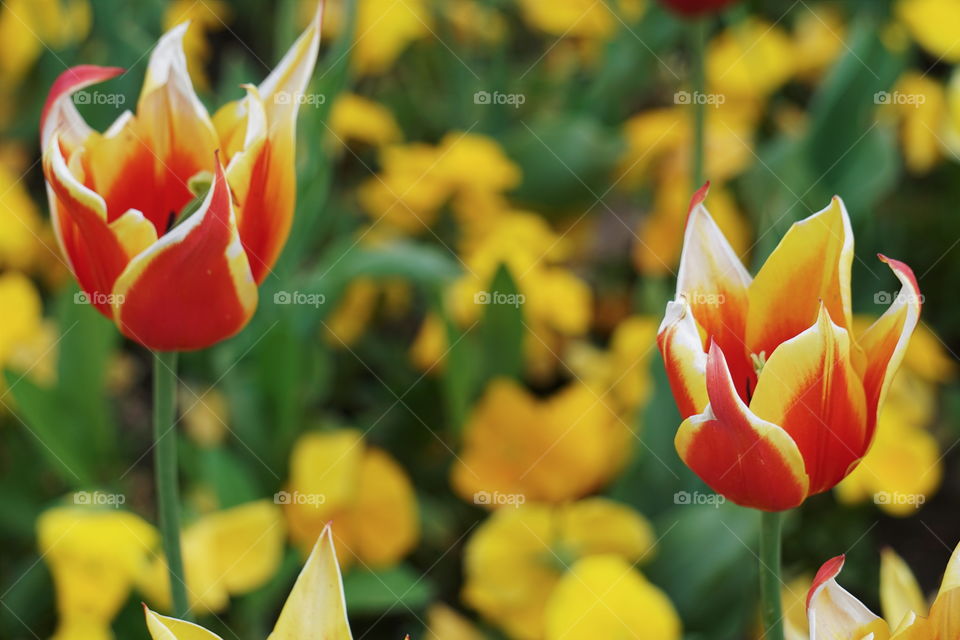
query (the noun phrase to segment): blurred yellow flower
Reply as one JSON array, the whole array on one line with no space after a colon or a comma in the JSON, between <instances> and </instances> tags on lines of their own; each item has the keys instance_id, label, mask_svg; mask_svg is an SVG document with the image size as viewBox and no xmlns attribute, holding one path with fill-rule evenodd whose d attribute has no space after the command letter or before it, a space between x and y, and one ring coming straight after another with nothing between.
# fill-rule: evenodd
<instances>
[{"instance_id":1,"label":"blurred yellow flower","mask_svg":"<svg viewBox=\"0 0 960 640\"><path fill-rule=\"evenodd\" d=\"M727 102L737 98L762 99L774 92L789 80L796 71L797 57L794 45L787 33L780 27L755 17L750 17L728 28L713 38L708 45L706 67L709 90L722 96Z\"/></svg>"},{"instance_id":2,"label":"blurred yellow flower","mask_svg":"<svg viewBox=\"0 0 960 640\"><path fill-rule=\"evenodd\" d=\"M234 507L202 516L182 531L184 568L188 597L192 610L200 612L220 612L227 608L231 596L242 595L263 586L276 572L282 559L285 537L284 521L280 508L265 499ZM169 576L164 556L158 555L138 576L138 588L157 609L170 610Z\"/></svg>"},{"instance_id":3,"label":"blurred yellow flower","mask_svg":"<svg viewBox=\"0 0 960 640\"><path fill-rule=\"evenodd\" d=\"M0 268L27 269L34 265L39 254L46 251L41 240L43 229L38 209L28 193L21 179L16 178L6 166L0 163ZM51 260L57 255L55 247L49 247Z\"/></svg>"},{"instance_id":4,"label":"blurred yellow flower","mask_svg":"<svg viewBox=\"0 0 960 640\"><path fill-rule=\"evenodd\" d=\"M209 60L211 52L208 36L209 32L220 31L226 27L226 23L230 18L230 9L227 3L222 0L204 0L200 2L193 0L173 0L167 7L164 14L163 29L166 31L186 21L191 22L182 42L190 76L195 87L209 91L209 80L204 67Z\"/></svg>"},{"instance_id":5,"label":"blurred yellow flower","mask_svg":"<svg viewBox=\"0 0 960 640\"><path fill-rule=\"evenodd\" d=\"M507 31L507 24L501 12L496 8L474 0L449 0L442 4L446 17L449 21L454 33L459 40L468 43L494 44L502 41Z\"/></svg>"},{"instance_id":6,"label":"blurred yellow flower","mask_svg":"<svg viewBox=\"0 0 960 640\"><path fill-rule=\"evenodd\" d=\"M395 61L409 44L432 34L433 19L425 0L357 0L357 20L351 53L351 63L360 75L372 75L381 74L391 68ZM323 28L323 37L333 37L338 36L344 27L345 17L345 0L331 0L326 4Z\"/></svg>"},{"instance_id":7,"label":"blurred yellow flower","mask_svg":"<svg viewBox=\"0 0 960 640\"><path fill-rule=\"evenodd\" d=\"M811 575L801 575L790 580L781 587L781 597L784 622L784 632L785 640L808 640L808 624L806 614L806 597L813 580ZM757 640L761 640L765 634L761 627L755 636Z\"/></svg>"},{"instance_id":8,"label":"blurred yellow flower","mask_svg":"<svg viewBox=\"0 0 960 640\"><path fill-rule=\"evenodd\" d=\"M85 38L90 29L91 17L91 8L88 0L5 0L0 8L0 42L4 42L4 54L0 59L0 88L15 86L29 70L47 47L56 50Z\"/></svg>"},{"instance_id":9,"label":"blurred yellow flower","mask_svg":"<svg viewBox=\"0 0 960 640\"><path fill-rule=\"evenodd\" d=\"M470 621L448 606L442 603L438 603L430 606L427 611L427 633L426 640L485 640L486 636L479 631Z\"/></svg>"},{"instance_id":10,"label":"blurred yellow flower","mask_svg":"<svg viewBox=\"0 0 960 640\"><path fill-rule=\"evenodd\" d=\"M391 112L386 106L353 93L346 92L338 95L331 109L329 126L337 141L342 144L358 142L372 146L379 147L399 141L402 137L402 133Z\"/></svg>"},{"instance_id":11,"label":"blurred yellow flower","mask_svg":"<svg viewBox=\"0 0 960 640\"><path fill-rule=\"evenodd\" d=\"M566 572L580 560L594 556L614 556L631 565L639 563L652 551L654 543L653 530L642 516L627 506L602 498L589 499L555 506L532 503L498 510L474 531L465 548L465 583L462 600L516 640L538 640L548 637L548 625L556 625L559 614L555 610L571 596L569 585L559 594L555 594ZM637 610L648 610L659 620L650 622L654 626L664 619L676 616L669 604L647 608L652 600L662 601L644 588L638 589L632 576L627 582L612 581L597 592L605 603L620 605L625 597ZM610 613L606 606L600 606L598 625L610 624L602 612ZM614 637L599 633L596 637Z\"/></svg>"},{"instance_id":12,"label":"blurred yellow flower","mask_svg":"<svg viewBox=\"0 0 960 640\"><path fill-rule=\"evenodd\" d=\"M55 377L57 331L51 323L44 321L42 314L42 304L39 292L31 280L20 272L10 271L0 275L0 309L5 310L0 317L0 369L8 369L24 374L39 384L50 384ZM0 377L0 391L7 386ZM5 402L9 404L12 400L8 398Z\"/></svg>"},{"instance_id":13,"label":"blurred yellow flower","mask_svg":"<svg viewBox=\"0 0 960 640\"><path fill-rule=\"evenodd\" d=\"M439 154L436 167L436 173L439 179L447 183L453 191L462 190L474 190L482 192L500 192L507 191L517 186L521 179L521 172L519 167L509 159L498 143L492 138L482 135L454 131L446 134L439 144Z\"/></svg>"},{"instance_id":14,"label":"blurred yellow flower","mask_svg":"<svg viewBox=\"0 0 960 640\"><path fill-rule=\"evenodd\" d=\"M443 363L443 357L448 348L447 329L442 318L434 313L429 313L424 317L417 335L410 349L410 355L411 361L416 368L422 371L442 371Z\"/></svg>"},{"instance_id":15,"label":"blurred yellow flower","mask_svg":"<svg viewBox=\"0 0 960 640\"><path fill-rule=\"evenodd\" d=\"M335 536L340 545L338 555L342 565L358 560L366 566L377 568L393 565L405 556L416 544L419 538L419 514L413 487L404 469L384 451L366 444L360 432L349 428L335 431L310 433L301 437L296 444L291 457L288 488L277 496L284 508L293 541L304 549L310 548L328 523L332 523Z\"/></svg>"},{"instance_id":16,"label":"blurred yellow flower","mask_svg":"<svg viewBox=\"0 0 960 640\"><path fill-rule=\"evenodd\" d=\"M629 430L613 411L587 386L575 382L546 399L539 399L512 380L500 379L492 382L471 413L463 431L463 448L452 468L451 482L456 492L465 499L493 508L505 506L496 496L521 496L526 501L558 502L581 497L603 486L618 470L629 448Z\"/></svg>"},{"instance_id":17,"label":"blurred yellow flower","mask_svg":"<svg viewBox=\"0 0 960 640\"><path fill-rule=\"evenodd\" d=\"M185 433L196 443L202 447L211 448L216 447L223 443L229 431L229 407L226 397L217 388L210 388L202 389L184 386L178 397Z\"/></svg>"},{"instance_id":18,"label":"blurred yellow flower","mask_svg":"<svg viewBox=\"0 0 960 640\"><path fill-rule=\"evenodd\" d=\"M844 51L846 35L846 27L839 11L834 5L805 5L803 10L799 12L794 28L794 40L796 71L798 76L809 81L816 81Z\"/></svg>"},{"instance_id":19,"label":"blurred yellow flower","mask_svg":"<svg viewBox=\"0 0 960 640\"><path fill-rule=\"evenodd\" d=\"M37 521L38 550L51 572L56 593L58 621L53 640L109 640L114 638L109 625L127 600L136 577L142 570L158 540L158 535L152 526L134 514L120 510L81 506L63 506L45 511Z\"/></svg>"},{"instance_id":20,"label":"blurred yellow flower","mask_svg":"<svg viewBox=\"0 0 960 640\"><path fill-rule=\"evenodd\" d=\"M422 143L393 145L382 148L380 152L381 172L358 186L357 195L360 204L376 223L383 220L393 226L408 233L421 233L435 222L439 210L450 195L450 186L438 177L435 170L439 159L439 151L434 146Z\"/></svg>"},{"instance_id":21,"label":"blurred yellow flower","mask_svg":"<svg viewBox=\"0 0 960 640\"><path fill-rule=\"evenodd\" d=\"M681 636L681 621L670 600L661 590L651 583L629 562L619 555L608 554L592 556L578 560L561 579L547 603L545 640L561 640L569 638L643 638L649 640L678 640Z\"/></svg>"},{"instance_id":22,"label":"blurred yellow flower","mask_svg":"<svg viewBox=\"0 0 960 640\"><path fill-rule=\"evenodd\" d=\"M957 35L956 26L960 21L960 4L952 0L897 0L895 7L896 16L907 28L913 38L930 54L949 63L960 63L960 40Z\"/></svg>"},{"instance_id":23,"label":"blurred yellow flower","mask_svg":"<svg viewBox=\"0 0 960 640\"><path fill-rule=\"evenodd\" d=\"M882 108L899 128L900 141L905 163L908 169L915 173L926 173L939 163L943 155L944 128L948 113L946 93L944 88L937 80L916 71L908 71L898 81L891 92L885 94L886 100Z\"/></svg>"},{"instance_id":24,"label":"blurred yellow flower","mask_svg":"<svg viewBox=\"0 0 960 640\"><path fill-rule=\"evenodd\" d=\"M326 342L336 348L353 345L365 330L375 311L380 289L376 281L371 278L364 277L353 280L348 286L336 309L324 323Z\"/></svg>"},{"instance_id":25,"label":"blurred yellow flower","mask_svg":"<svg viewBox=\"0 0 960 640\"><path fill-rule=\"evenodd\" d=\"M609 3L590 0L557 0L547 3L537 0L518 0L523 18L528 25L553 36L563 37L606 38L620 25L621 19L629 23L637 20L644 11L646 3L642 0L621 0Z\"/></svg>"}]
</instances>

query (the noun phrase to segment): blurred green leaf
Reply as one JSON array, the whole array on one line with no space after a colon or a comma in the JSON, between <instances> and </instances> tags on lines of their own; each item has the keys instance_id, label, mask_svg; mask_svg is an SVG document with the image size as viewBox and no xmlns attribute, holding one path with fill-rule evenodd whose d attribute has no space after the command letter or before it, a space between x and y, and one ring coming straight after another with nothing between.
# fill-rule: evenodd
<instances>
[{"instance_id":1,"label":"blurred green leaf","mask_svg":"<svg viewBox=\"0 0 960 640\"><path fill-rule=\"evenodd\" d=\"M524 367L524 354L523 343L526 332L524 325L521 294L506 264L500 264L489 286L489 290L478 295L485 297L486 302L478 301L485 305L479 330L481 342L485 376L488 381L497 377L505 377L521 380Z\"/></svg>"},{"instance_id":2,"label":"blurred green leaf","mask_svg":"<svg viewBox=\"0 0 960 640\"><path fill-rule=\"evenodd\" d=\"M393 610L397 613L405 613L407 609L420 610L427 606L434 598L434 589L429 580L407 565L400 565L388 569L373 571L355 567L344 576L344 588L346 595L348 609L352 615L378 614Z\"/></svg>"}]
</instances>

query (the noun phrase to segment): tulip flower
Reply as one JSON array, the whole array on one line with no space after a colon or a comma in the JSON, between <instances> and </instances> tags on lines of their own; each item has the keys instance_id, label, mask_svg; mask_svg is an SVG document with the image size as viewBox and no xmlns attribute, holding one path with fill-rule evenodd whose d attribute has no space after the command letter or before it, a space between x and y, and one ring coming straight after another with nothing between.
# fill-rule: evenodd
<instances>
[{"instance_id":1,"label":"tulip flower","mask_svg":"<svg viewBox=\"0 0 960 640\"><path fill-rule=\"evenodd\" d=\"M847 213L838 196L823 210L793 225L756 275L752 279L703 205L708 185L695 194L688 215L675 301L669 303L657 337L674 395L684 420L674 440L680 457L708 485L739 505L775 512L800 505L806 497L830 489L851 472L866 453L874 437L878 411L920 316L921 297L916 280L907 264L881 256L903 286L884 314L858 337L852 334L851 285L853 238Z\"/></svg>"},{"instance_id":2,"label":"tulip flower","mask_svg":"<svg viewBox=\"0 0 960 640\"><path fill-rule=\"evenodd\" d=\"M336 556L331 528L327 526L317 540L282 609L273 631L269 637L275 640L294 640L308 638L322 638L326 640L352 640L348 621L341 575ZM220 640L219 636L195 624L175 618L160 615L144 606L147 626L153 640Z\"/></svg>"},{"instance_id":3,"label":"tulip flower","mask_svg":"<svg viewBox=\"0 0 960 640\"><path fill-rule=\"evenodd\" d=\"M319 6L314 20L260 87L245 85L246 97L225 105L211 118L193 90L182 45L188 23L173 28L160 39L152 53L135 114L126 111L103 134L90 129L74 106L74 93L123 73L121 68L84 65L68 69L54 82L40 118L43 164L54 229L70 268L90 302L128 337L156 351L194 350L206 347L238 333L250 319L257 305L257 288L277 260L291 228L295 196L294 150L296 116L318 55L321 13ZM200 206L191 213L189 204L205 195Z\"/></svg>"}]
</instances>

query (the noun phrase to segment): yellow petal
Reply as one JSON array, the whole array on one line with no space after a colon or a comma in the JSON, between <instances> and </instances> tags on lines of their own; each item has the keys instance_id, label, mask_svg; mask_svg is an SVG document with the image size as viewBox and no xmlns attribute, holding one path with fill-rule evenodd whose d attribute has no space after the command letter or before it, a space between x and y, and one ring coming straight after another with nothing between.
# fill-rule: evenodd
<instances>
[{"instance_id":1,"label":"yellow petal","mask_svg":"<svg viewBox=\"0 0 960 640\"><path fill-rule=\"evenodd\" d=\"M144 611L148 630L153 640L221 640L219 636L193 623L157 614L144 605Z\"/></svg>"},{"instance_id":2,"label":"yellow petal","mask_svg":"<svg viewBox=\"0 0 960 640\"><path fill-rule=\"evenodd\" d=\"M881 605L884 617L893 628L898 628L911 613L920 616L926 616L927 606L921 590L913 574L903 559L890 548L885 548L881 554L880 579L880 593Z\"/></svg>"},{"instance_id":3,"label":"yellow petal","mask_svg":"<svg viewBox=\"0 0 960 640\"><path fill-rule=\"evenodd\" d=\"M649 552L653 549L655 538L652 526L645 518L628 506L603 498L589 498L561 507L558 520L560 548L579 557L590 555L614 553L632 562L651 559Z\"/></svg>"}]
</instances>

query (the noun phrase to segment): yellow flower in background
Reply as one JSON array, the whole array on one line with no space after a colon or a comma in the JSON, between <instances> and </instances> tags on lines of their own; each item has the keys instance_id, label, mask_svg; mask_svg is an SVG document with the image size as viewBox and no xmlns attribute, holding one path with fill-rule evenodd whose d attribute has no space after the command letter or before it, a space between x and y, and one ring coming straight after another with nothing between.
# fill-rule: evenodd
<instances>
[{"instance_id":1,"label":"yellow flower in background","mask_svg":"<svg viewBox=\"0 0 960 640\"><path fill-rule=\"evenodd\" d=\"M455 35L459 40L467 43L494 44L502 42L507 32L507 24L501 12L496 8L474 0L449 0L443 4L443 9Z\"/></svg>"},{"instance_id":2,"label":"yellow flower in background","mask_svg":"<svg viewBox=\"0 0 960 640\"><path fill-rule=\"evenodd\" d=\"M261 500L204 515L182 531L182 543L187 592L191 610L199 613L223 611L229 605L230 597L248 593L264 585L277 571L281 562L286 538L283 516L279 507L266 500ZM171 610L168 572L165 559L160 554L139 574L137 582L139 589L154 606L163 610Z\"/></svg>"},{"instance_id":3,"label":"yellow flower in background","mask_svg":"<svg viewBox=\"0 0 960 640\"><path fill-rule=\"evenodd\" d=\"M578 560L561 579L547 603L545 640L561 640L569 638L643 638L649 640L678 640L681 636L681 621L668 597L634 568L633 564L618 554L592 556Z\"/></svg>"},{"instance_id":4,"label":"yellow flower in background","mask_svg":"<svg viewBox=\"0 0 960 640\"><path fill-rule=\"evenodd\" d=\"M159 538L153 526L134 514L121 510L79 506L62 506L45 511L37 520L37 535L40 554L50 570L56 593L58 621L53 640L112 640L111 623L128 598L136 576L140 574Z\"/></svg>"},{"instance_id":5,"label":"yellow flower in background","mask_svg":"<svg viewBox=\"0 0 960 640\"><path fill-rule=\"evenodd\" d=\"M477 629L470 621L448 606L442 603L438 603L430 606L427 611L427 633L426 640L486 640L486 636Z\"/></svg>"},{"instance_id":6,"label":"yellow flower in background","mask_svg":"<svg viewBox=\"0 0 960 640\"><path fill-rule=\"evenodd\" d=\"M375 280L371 278L364 277L353 280L348 286L336 309L324 324L324 330L327 344L335 348L353 345L365 331L374 314L380 293L380 288Z\"/></svg>"},{"instance_id":7,"label":"yellow flower in background","mask_svg":"<svg viewBox=\"0 0 960 640\"><path fill-rule=\"evenodd\" d=\"M331 529L326 527L316 541L280 613L272 632L269 637L275 640L290 640L308 638L322 638L326 640L351 640L352 636L349 625L341 575L337 560ZM147 627L153 640L221 640L219 636L190 622L159 615L144 606Z\"/></svg>"},{"instance_id":8,"label":"yellow flower in background","mask_svg":"<svg viewBox=\"0 0 960 640\"><path fill-rule=\"evenodd\" d=\"M547 3L536 0L518 0L523 19L530 26L553 36L564 37L605 38L611 35L615 29L621 26L621 19L628 23L636 21L643 13L646 3L642 0L622 0L610 3L587 0L558 0Z\"/></svg>"},{"instance_id":9,"label":"yellow flower in background","mask_svg":"<svg viewBox=\"0 0 960 640\"><path fill-rule=\"evenodd\" d=\"M219 0L204 0L200 2L193 0L173 0L167 7L164 14L163 29L167 31L186 21L191 22L183 39L183 47L187 62L188 70L195 87L205 90L210 90L209 79L205 71L205 66L208 62L211 54L211 49L207 34L226 28L226 23L230 18L230 9L226 2Z\"/></svg>"},{"instance_id":10,"label":"yellow flower in background","mask_svg":"<svg viewBox=\"0 0 960 640\"><path fill-rule=\"evenodd\" d=\"M29 70L47 47L56 50L83 39L89 31L91 22L91 8L88 0L6 0L0 9L0 42L4 42L4 54L0 59L0 87L5 88L16 85Z\"/></svg>"},{"instance_id":11,"label":"yellow flower in background","mask_svg":"<svg viewBox=\"0 0 960 640\"><path fill-rule=\"evenodd\" d=\"M726 29L711 40L707 49L706 71L709 91L722 95L728 102L735 98L762 99L771 94L787 82L795 74L797 53L789 36L781 27L755 17L750 17Z\"/></svg>"},{"instance_id":12,"label":"yellow flower in background","mask_svg":"<svg viewBox=\"0 0 960 640\"><path fill-rule=\"evenodd\" d=\"M458 132L454 131L446 134L439 144L439 154L435 170L438 178L448 184L453 191L464 190L483 192L505 192L515 187L520 183L522 175L519 167L509 159L498 143L493 139L484 135Z\"/></svg>"},{"instance_id":13,"label":"yellow flower in background","mask_svg":"<svg viewBox=\"0 0 960 640\"><path fill-rule=\"evenodd\" d=\"M840 12L834 5L805 5L798 15L794 28L794 43L796 70L798 76L809 81L815 81L836 61L845 50L846 28Z\"/></svg>"},{"instance_id":14,"label":"yellow flower in background","mask_svg":"<svg viewBox=\"0 0 960 640\"><path fill-rule=\"evenodd\" d=\"M28 193L23 182L12 173L8 167L0 163L0 268L11 268L20 270L29 269L36 263L39 256L46 253L48 249L44 247L41 239L44 233L43 225L36 205ZM56 249L53 245L48 250L55 256Z\"/></svg>"},{"instance_id":15,"label":"yellow flower in background","mask_svg":"<svg viewBox=\"0 0 960 640\"><path fill-rule=\"evenodd\" d=\"M379 75L389 70L403 51L414 41L431 36L433 28L433 19L425 0L357 0L357 19L351 56L351 62L359 75ZM335 37L343 31L345 20L345 0L329 0L326 5L323 29L323 38Z\"/></svg>"},{"instance_id":16,"label":"yellow flower in background","mask_svg":"<svg viewBox=\"0 0 960 640\"><path fill-rule=\"evenodd\" d=\"M0 316L0 370L7 369L25 375L38 384L49 385L55 380L56 374L58 331L52 323L43 319L40 293L32 281L20 272L11 271L0 274L0 308L3 312ZM0 403L0 408L11 403L13 398L7 398ZM4 381L0 376L0 393L7 387Z\"/></svg>"},{"instance_id":17,"label":"yellow flower in background","mask_svg":"<svg viewBox=\"0 0 960 640\"><path fill-rule=\"evenodd\" d=\"M331 109L329 126L336 140L342 144L357 142L376 147L380 147L399 141L402 137L402 133L390 110L384 105L353 93L345 92L338 95Z\"/></svg>"},{"instance_id":18,"label":"yellow flower in background","mask_svg":"<svg viewBox=\"0 0 960 640\"><path fill-rule=\"evenodd\" d=\"M462 600L504 631L509 637L518 640L539 640L547 637L548 623L556 624L556 598L563 602L568 599L569 591L555 594L565 574L581 560L592 557L616 557L630 565L637 564L649 555L654 545L653 530L643 516L627 506L602 498L592 498L556 506L532 503L498 510L476 529L466 545L464 562L465 582ZM594 615L601 616L595 623L599 625L611 624L608 617L612 615L607 605L629 601L636 610L649 612L652 626L667 618L676 619L676 614L661 594L637 588L633 576L628 581L612 580L595 594L602 602ZM592 633L582 637L616 637ZM548 612L553 614L553 620L548 620Z\"/></svg>"},{"instance_id":19,"label":"yellow flower in background","mask_svg":"<svg viewBox=\"0 0 960 640\"><path fill-rule=\"evenodd\" d=\"M464 428L462 449L451 471L451 482L457 494L466 500L492 508L508 506L496 496L521 496L515 500L558 502L581 497L602 487L619 469L629 449L629 430L611 409L588 386L573 383L546 399L539 399L512 380L500 379L492 382L473 410Z\"/></svg>"},{"instance_id":20,"label":"yellow flower in background","mask_svg":"<svg viewBox=\"0 0 960 640\"><path fill-rule=\"evenodd\" d=\"M184 386L178 397L184 430L190 439L202 447L213 448L222 444L229 431L229 406L226 398L222 392L215 388L202 389Z\"/></svg>"},{"instance_id":21,"label":"yellow flower in background","mask_svg":"<svg viewBox=\"0 0 960 640\"><path fill-rule=\"evenodd\" d=\"M906 166L912 172L921 174L927 172L937 165L943 156L943 141L946 136L944 129L948 114L946 93L944 88L937 80L916 71L908 71L898 81L892 91L886 94L887 99L882 108L898 127L901 146Z\"/></svg>"},{"instance_id":22,"label":"yellow flower in background","mask_svg":"<svg viewBox=\"0 0 960 640\"><path fill-rule=\"evenodd\" d=\"M366 444L360 432L349 428L335 431L310 433L301 437L295 444L290 463L290 476L287 489L278 495L278 501L282 501L292 540L302 548L310 548L328 523L332 523L335 536L340 544L339 557L341 564L348 564L355 560L374 568L391 566L399 561L416 545L419 538L419 514L414 489L403 468L384 451Z\"/></svg>"},{"instance_id":23,"label":"yellow flower in background","mask_svg":"<svg viewBox=\"0 0 960 640\"><path fill-rule=\"evenodd\" d=\"M900 22L904 24L913 38L930 54L949 63L960 63L960 43L957 36L956 26L960 21L960 4L952 0L898 0L895 5L895 13Z\"/></svg>"},{"instance_id":24,"label":"yellow flower in background","mask_svg":"<svg viewBox=\"0 0 960 640\"><path fill-rule=\"evenodd\" d=\"M785 640L808 640L808 626L806 614L806 596L812 582L812 577L808 575L800 575L783 584L781 588L781 597ZM762 640L765 633L758 621L758 629L755 636L756 640Z\"/></svg>"}]
</instances>

